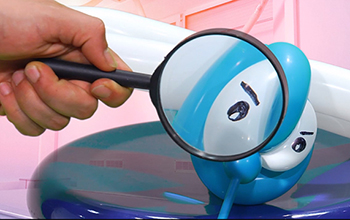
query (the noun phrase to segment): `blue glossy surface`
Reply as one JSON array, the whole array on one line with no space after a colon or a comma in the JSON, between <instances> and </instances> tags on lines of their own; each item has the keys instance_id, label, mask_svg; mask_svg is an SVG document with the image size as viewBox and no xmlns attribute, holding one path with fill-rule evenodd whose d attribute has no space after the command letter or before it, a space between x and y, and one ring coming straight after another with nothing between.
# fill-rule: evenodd
<instances>
[{"instance_id":1,"label":"blue glossy surface","mask_svg":"<svg viewBox=\"0 0 350 220\"><path fill-rule=\"evenodd\" d=\"M275 146L288 137L296 125L303 111L306 102L308 97L311 79L311 70L310 65L308 59L305 55L299 48L292 44L284 42L276 42L267 46L272 51L279 61L285 73L288 83L289 97L287 111L286 115L279 129L275 135L272 139L264 149L267 150L273 146Z\"/></svg>"},{"instance_id":2,"label":"blue glossy surface","mask_svg":"<svg viewBox=\"0 0 350 220\"><path fill-rule=\"evenodd\" d=\"M29 187L27 196L29 209L34 218L133 218L217 218L223 200L211 194L201 181L193 168L190 155L173 143L164 130L160 122L152 122L108 130L87 136L64 146L44 160L36 170L32 177L33 181ZM312 157L305 172L293 187L280 197L260 205L233 205L229 218L270 218L297 218L301 219L314 218L350 218L350 180L349 176L350 162L350 139L339 136L322 130L318 130Z\"/></svg>"}]
</instances>

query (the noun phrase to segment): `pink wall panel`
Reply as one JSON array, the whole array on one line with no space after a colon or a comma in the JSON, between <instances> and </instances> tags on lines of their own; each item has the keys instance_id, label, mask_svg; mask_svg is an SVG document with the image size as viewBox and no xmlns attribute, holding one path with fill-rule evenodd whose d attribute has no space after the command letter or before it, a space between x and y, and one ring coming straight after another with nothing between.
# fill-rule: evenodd
<instances>
[{"instance_id":1,"label":"pink wall panel","mask_svg":"<svg viewBox=\"0 0 350 220\"><path fill-rule=\"evenodd\" d=\"M191 14L185 15L186 23L186 28L197 31L202 30L208 28L215 28L220 27L237 29L241 29L248 21L250 17L254 12L257 6L261 1L259 0L245 0L243 1L233 1L214 7L202 10ZM272 20L272 1L268 1L258 21L260 23L268 20Z\"/></svg>"},{"instance_id":2,"label":"pink wall panel","mask_svg":"<svg viewBox=\"0 0 350 220\"><path fill-rule=\"evenodd\" d=\"M26 137L22 135L15 129L13 125L8 122L6 117L1 117L0 120L1 127L0 138L0 182L14 181L18 181L20 177L30 177L32 172L38 164L38 149L40 138L38 137L34 138Z\"/></svg>"},{"instance_id":3,"label":"pink wall panel","mask_svg":"<svg viewBox=\"0 0 350 220\"><path fill-rule=\"evenodd\" d=\"M299 23L300 25L299 30L300 46L309 58L333 64L345 68L350 69L350 64L349 60L350 56L350 45L349 41L350 31L350 0L310 0L304 1L298 0L299 8Z\"/></svg>"},{"instance_id":4,"label":"pink wall panel","mask_svg":"<svg viewBox=\"0 0 350 220\"><path fill-rule=\"evenodd\" d=\"M240 30L245 26L253 14L256 10L258 5L263 1L260 0L247 0L243 1L232 1L213 7L206 8L193 12L189 10L183 15L184 17L185 23L184 27L192 30L197 31L210 28L216 28L220 27L225 28L230 28ZM249 33L265 43L271 43L273 39L273 1L269 0L266 5L260 16L250 32Z\"/></svg>"}]
</instances>

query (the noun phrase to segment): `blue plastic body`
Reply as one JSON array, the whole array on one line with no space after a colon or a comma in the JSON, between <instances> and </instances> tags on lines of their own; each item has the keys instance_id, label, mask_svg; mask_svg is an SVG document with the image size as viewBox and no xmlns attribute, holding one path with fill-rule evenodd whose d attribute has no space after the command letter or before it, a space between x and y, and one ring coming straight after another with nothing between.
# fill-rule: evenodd
<instances>
[{"instance_id":1,"label":"blue plastic body","mask_svg":"<svg viewBox=\"0 0 350 220\"><path fill-rule=\"evenodd\" d=\"M287 79L289 93L289 97L287 111L286 115L281 125L273 139L272 139L264 149L264 150L268 150L282 141L287 137L288 137L296 125L300 118L306 103L308 97L310 85L311 77L311 68L308 60L304 53L297 47L291 44L283 42L273 43L267 46L272 51L279 61L283 68Z\"/></svg>"}]
</instances>

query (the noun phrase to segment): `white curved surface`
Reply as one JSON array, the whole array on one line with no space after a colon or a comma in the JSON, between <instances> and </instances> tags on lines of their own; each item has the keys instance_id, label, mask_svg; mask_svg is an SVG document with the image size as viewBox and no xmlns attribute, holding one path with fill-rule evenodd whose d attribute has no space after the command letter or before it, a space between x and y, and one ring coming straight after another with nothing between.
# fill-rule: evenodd
<instances>
[{"instance_id":1,"label":"white curved surface","mask_svg":"<svg viewBox=\"0 0 350 220\"><path fill-rule=\"evenodd\" d=\"M311 83L309 95L309 99L313 106L316 112L319 128L350 138L350 70L322 62L313 60L309 60L310 62L312 75L311 76Z\"/></svg>"},{"instance_id":2,"label":"white curved surface","mask_svg":"<svg viewBox=\"0 0 350 220\"><path fill-rule=\"evenodd\" d=\"M147 74L152 75L157 66L163 61L165 56L173 49L174 45L172 44L151 40L146 39L127 36L114 33L107 33L106 37L110 48L117 52L120 57L125 61L134 72L139 72Z\"/></svg>"},{"instance_id":3,"label":"white curved surface","mask_svg":"<svg viewBox=\"0 0 350 220\"><path fill-rule=\"evenodd\" d=\"M194 32L189 30L165 23L129 13L112 9L96 7L76 6L71 6L71 8L90 15L100 18L104 23L106 27L106 36L109 47L116 51L121 58L126 62L133 71L149 74L153 74L154 71L164 58L171 50L175 46L182 40Z\"/></svg>"},{"instance_id":4,"label":"white curved surface","mask_svg":"<svg viewBox=\"0 0 350 220\"><path fill-rule=\"evenodd\" d=\"M265 153L260 153L262 160L262 165L264 168L272 171L281 172L292 169L302 162L308 155L312 149L316 137L317 129L317 122L315 112L312 105L307 101L305 108L301 117L297 125L287 139L285 140L278 146L272 150ZM306 144L304 149L299 152L295 151L291 146L296 142L299 137L304 140ZM307 132L306 134L300 133L302 132Z\"/></svg>"},{"instance_id":5,"label":"white curved surface","mask_svg":"<svg viewBox=\"0 0 350 220\"><path fill-rule=\"evenodd\" d=\"M156 41L169 43L175 45L183 39L194 32L183 28L147 18L129 13L112 9L96 7L76 6L72 8L87 14L100 18L105 24L108 33L115 33L123 35L132 37L136 37Z\"/></svg>"}]
</instances>

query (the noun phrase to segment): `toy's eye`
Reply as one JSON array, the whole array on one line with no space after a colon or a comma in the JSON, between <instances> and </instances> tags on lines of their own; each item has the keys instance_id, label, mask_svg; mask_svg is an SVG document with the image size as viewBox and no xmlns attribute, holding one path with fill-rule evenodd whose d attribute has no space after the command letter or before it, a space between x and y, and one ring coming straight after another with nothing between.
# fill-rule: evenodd
<instances>
[{"instance_id":1,"label":"toy's eye","mask_svg":"<svg viewBox=\"0 0 350 220\"><path fill-rule=\"evenodd\" d=\"M293 131L288 138L279 145L266 152L262 152L260 153L262 160L262 166L267 169L273 171L280 172L288 170L293 168L302 162L312 150L316 135L317 128L316 115L314 110L308 100L305 107L305 108L299 121Z\"/></svg>"},{"instance_id":2,"label":"toy's eye","mask_svg":"<svg viewBox=\"0 0 350 220\"><path fill-rule=\"evenodd\" d=\"M248 103L245 101L239 101L230 107L227 112L228 118L232 121L238 121L246 117L248 113L250 107ZM257 106L261 103L260 102L256 93L251 87L251 86L246 83L247 82L242 81L240 84L243 89L249 96L252 100L255 105Z\"/></svg>"},{"instance_id":3,"label":"toy's eye","mask_svg":"<svg viewBox=\"0 0 350 220\"><path fill-rule=\"evenodd\" d=\"M292 144L292 146L291 146L294 151L298 153L303 152L301 151L305 150L307 142L306 144L306 142L304 138L302 137L298 137Z\"/></svg>"},{"instance_id":4,"label":"toy's eye","mask_svg":"<svg viewBox=\"0 0 350 220\"><path fill-rule=\"evenodd\" d=\"M248 113L249 109L249 104L247 102L243 101L239 101L229 108L227 112L228 118L232 121L237 121L242 119L246 117Z\"/></svg>"}]
</instances>

